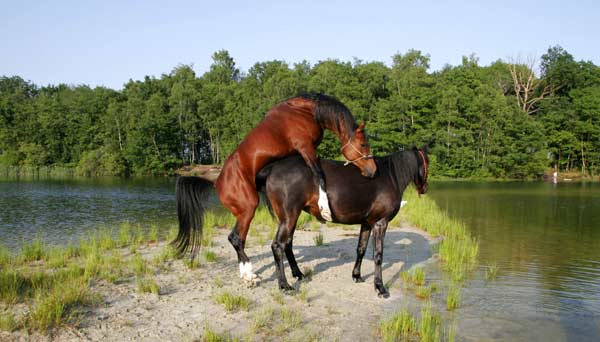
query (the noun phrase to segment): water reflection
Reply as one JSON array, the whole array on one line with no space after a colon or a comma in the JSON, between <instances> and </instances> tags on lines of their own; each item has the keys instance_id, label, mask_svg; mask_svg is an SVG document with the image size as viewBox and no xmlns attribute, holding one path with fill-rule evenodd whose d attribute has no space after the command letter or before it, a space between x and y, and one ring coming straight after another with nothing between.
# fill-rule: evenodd
<instances>
[{"instance_id":1,"label":"water reflection","mask_svg":"<svg viewBox=\"0 0 600 342\"><path fill-rule=\"evenodd\" d=\"M511 322L504 331L495 331L495 336L486 335L479 338L522 340L537 340L541 338L552 340L596 340L600 334L600 228L600 185L578 183L557 185L542 183L459 183L441 182L432 184L430 194L440 206L452 216L464 221L480 243L480 260L483 266L497 264L501 270L498 279L492 282L474 282L467 290L470 307L465 308L464 315L476 317L483 314L490 319L479 323L496 324L500 321ZM520 326L511 328L511 323Z\"/></svg>"}]
</instances>

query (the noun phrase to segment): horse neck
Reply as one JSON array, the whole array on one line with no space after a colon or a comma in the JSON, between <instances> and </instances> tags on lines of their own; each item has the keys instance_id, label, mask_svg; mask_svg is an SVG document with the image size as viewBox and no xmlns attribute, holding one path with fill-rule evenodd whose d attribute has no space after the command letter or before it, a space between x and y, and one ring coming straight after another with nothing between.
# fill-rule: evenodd
<instances>
[{"instance_id":1,"label":"horse neck","mask_svg":"<svg viewBox=\"0 0 600 342\"><path fill-rule=\"evenodd\" d=\"M319 114L318 112L316 115L316 119L322 129L327 129L333 132L337 136L339 140L342 144L346 144L352 136L353 131L349 131L350 127L356 126L354 119L350 116L343 113L330 113Z\"/></svg>"},{"instance_id":2,"label":"horse neck","mask_svg":"<svg viewBox=\"0 0 600 342\"><path fill-rule=\"evenodd\" d=\"M414 180L415 175L418 171L418 163L415 154L411 151L401 151L393 154L389 156L389 163L391 167L391 175L394 179L398 188L397 190L400 194L405 190L409 183Z\"/></svg>"}]
</instances>

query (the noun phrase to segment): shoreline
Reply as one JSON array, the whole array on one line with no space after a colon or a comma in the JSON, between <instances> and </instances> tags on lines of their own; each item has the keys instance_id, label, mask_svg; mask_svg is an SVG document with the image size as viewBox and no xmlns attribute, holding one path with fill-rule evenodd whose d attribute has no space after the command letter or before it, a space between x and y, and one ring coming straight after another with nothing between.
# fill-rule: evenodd
<instances>
[{"instance_id":1,"label":"shoreline","mask_svg":"<svg viewBox=\"0 0 600 342\"><path fill-rule=\"evenodd\" d=\"M68 325L52 330L49 336L34 331L30 336L26 331L0 332L0 339L10 341L26 339L71 341L88 340L94 341L107 340L200 340L209 333L246 340L279 340L283 338L295 340L337 340L360 339L371 341L378 340L376 328L384 310L391 303L417 300L402 290L402 272L433 259L432 245L439 241L421 230L407 226L389 229L385 241L383 276L392 296L386 300L378 298L373 286L373 262L368 250L362 267L365 283L354 284L351 275L355 254L358 232L356 227L333 228L322 225L318 231L298 230L295 235L295 251L299 265L310 276L308 281L294 282L288 267L286 274L288 279L299 291L294 295L282 295L278 288L269 240L262 241L257 235L249 239L248 253L257 273L262 279L258 287L250 288L244 286L239 278L236 255L226 239L229 229L216 229L212 247L208 248L216 257L217 262L202 261L197 268L190 269L183 260L170 260L164 266L155 270L154 277L160 288L159 294L140 293L132 277L127 277L113 284L104 280L92 280L91 291L101 294L102 302L96 306L85 308L77 326ZM229 293L249 299L248 309L229 312L222 305L215 302L215 297L224 293ZM149 263L163 251L166 242L139 247L139 254ZM324 245L316 246L313 238L319 234L323 235ZM121 250L125 257L134 257L126 250ZM326 332L322 328L323 322L331 327Z\"/></svg>"}]
</instances>

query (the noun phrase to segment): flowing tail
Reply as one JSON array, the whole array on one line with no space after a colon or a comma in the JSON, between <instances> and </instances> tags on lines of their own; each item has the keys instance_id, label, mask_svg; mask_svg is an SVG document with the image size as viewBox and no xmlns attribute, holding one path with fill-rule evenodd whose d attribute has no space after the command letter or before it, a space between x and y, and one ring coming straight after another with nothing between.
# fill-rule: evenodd
<instances>
[{"instance_id":1,"label":"flowing tail","mask_svg":"<svg viewBox=\"0 0 600 342\"><path fill-rule=\"evenodd\" d=\"M179 229L177 237L171 243L175 250L178 257L182 257L187 252L191 252L191 260L194 260L201 245L202 236L203 218L205 210L206 195L210 190L214 183L211 181L198 177L182 176L178 178L176 186L176 194L177 212L179 223Z\"/></svg>"}]
</instances>

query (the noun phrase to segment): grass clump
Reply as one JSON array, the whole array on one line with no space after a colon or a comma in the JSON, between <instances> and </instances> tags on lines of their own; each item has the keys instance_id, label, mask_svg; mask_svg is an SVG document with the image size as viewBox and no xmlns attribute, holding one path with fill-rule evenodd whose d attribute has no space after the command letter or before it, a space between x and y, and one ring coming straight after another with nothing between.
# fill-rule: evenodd
<instances>
[{"instance_id":1,"label":"grass clump","mask_svg":"<svg viewBox=\"0 0 600 342\"><path fill-rule=\"evenodd\" d=\"M79 307L98 304L100 300L99 296L94 295L90 292L88 283L82 279L75 279L77 280L67 282L55 287L50 292L42 291L38 291L36 295L36 304L32 311L30 311L25 321L25 326L31 329L45 332L52 328L64 325L68 323L76 321L78 313L75 309Z\"/></svg>"},{"instance_id":2,"label":"grass clump","mask_svg":"<svg viewBox=\"0 0 600 342\"><path fill-rule=\"evenodd\" d=\"M13 259L10 251L0 242L0 269L2 269L6 267L12 263L12 259Z\"/></svg>"},{"instance_id":3,"label":"grass clump","mask_svg":"<svg viewBox=\"0 0 600 342\"><path fill-rule=\"evenodd\" d=\"M119 229L118 240L120 248L121 247L128 247L132 240L132 228L130 223L128 222L124 222L120 224Z\"/></svg>"},{"instance_id":4,"label":"grass clump","mask_svg":"<svg viewBox=\"0 0 600 342\"><path fill-rule=\"evenodd\" d=\"M420 299L426 299L430 298L432 293L432 289L431 287L422 285L422 286L417 287L416 292L416 296Z\"/></svg>"},{"instance_id":5,"label":"grass clump","mask_svg":"<svg viewBox=\"0 0 600 342\"><path fill-rule=\"evenodd\" d=\"M443 240L439 243L439 252L444 271L448 273L453 281L462 281L466 279L467 274L475 268L479 249L477 241L472 238L467 231L466 227L463 223L451 218L437 206L433 199L426 196L418 198L415 191L406 191L404 195L408 203L401 211L397 220L406 220L410 222L414 225L426 231L433 236L443 236Z\"/></svg>"},{"instance_id":6,"label":"grass clump","mask_svg":"<svg viewBox=\"0 0 600 342\"><path fill-rule=\"evenodd\" d=\"M130 264L131 268L135 275L140 276L151 273L151 270L149 269L147 264L145 260L139 254L135 254L132 258L130 262Z\"/></svg>"},{"instance_id":7,"label":"grass clump","mask_svg":"<svg viewBox=\"0 0 600 342\"><path fill-rule=\"evenodd\" d=\"M404 341L408 341L415 335L417 328L416 320L415 319L406 308L404 308L389 319L380 323L380 327L379 327L381 335L383 341L387 342Z\"/></svg>"},{"instance_id":8,"label":"grass clump","mask_svg":"<svg viewBox=\"0 0 600 342\"><path fill-rule=\"evenodd\" d=\"M204 260L208 262L216 262L218 258L217 257L216 253L210 250L204 250L203 253Z\"/></svg>"},{"instance_id":9,"label":"grass clump","mask_svg":"<svg viewBox=\"0 0 600 342\"><path fill-rule=\"evenodd\" d=\"M235 341L238 339L234 339L229 335L225 333L219 333L211 329L207 326L206 326L202 334L200 342L224 342Z\"/></svg>"},{"instance_id":10,"label":"grass clump","mask_svg":"<svg viewBox=\"0 0 600 342\"><path fill-rule=\"evenodd\" d=\"M14 314L8 312L6 313L0 313L0 331L12 332L18 329L19 328L19 324L15 318Z\"/></svg>"},{"instance_id":11,"label":"grass clump","mask_svg":"<svg viewBox=\"0 0 600 342\"><path fill-rule=\"evenodd\" d=\"M21 258L20 258L22 262L28 262L42 260L46 259L47 255L46 249L46 245L42 239L38 237L32 242L28 244L26 243L23 245L21 253Z\"/></svg>"},{"instance_id":12,"label":"grass clump","mask_svg":"<svg viewBox=\"0 0 600 342\"><path fill-rule=\"evenodd\" d=\"M160 253L155 256L152 261L153 266L159 266L163 265L169 261L172 260L176 259L176 255L175 250L171 245L167 245L162 249Z\"/></svg>"},{"instance_id":13,"label":"grass clump","mask_svg":"<svg viewBox=\"0 0 600 342\"><path fill-rule=\"evenodd\" d=\"M13 270L8 270L2 269L0 272L0 301L9 304L13 304L19 301L20 296L25 292L26 288L26 282L22 275Z\"/></svg>"},{"instance_id":14,"label":"grass clump","mask_svg":"<svg viewBox=\"0 0 600 342\"><path fill-rule=\"evenodd\" d=\"M313 237L313 239L315 243L316 246L322 246L324 242L324 237L322 233L319 233L319 234Z\"/></svg>"},{"instance_id":15,"label":"grass clump","mask_svg":"<svg viewBox=\"0 0 600 342\"><path fill-rule=\"evenodd\" d=\"M138 278L137 283L138 291L141 293L151 293L156 295L160 295L160 287L153 278L149 277L141 277L143 278Z\"/></svg>"},{"instance_id":16,"label":"grass clump","mask_svg":"<svg viewBox=\"0 0 600 342\"><path fill-rule=\"evenodd\" d=\"M286 304L285 303L285 299L284 296L282 292L278 290L273 290L271 293L271 295L274 301L279 304L282 305Z\"/></svg>"},{"instance_id":17,"label":"grass clump","mask_svg":"<svg viewBox=\"0 0 600 342\"><path fill-rule=\"evenodd\" d=\"M423 267L416 267L409 271L402 272L401 276L404 281L408 284L410 285L421 286L425 285L426 281L425 271L424 271Z\"/></svg>"},{"instance_id":18,"label":"grass clump","mask_svg":"<svg viewBox=\"0 0 600 342\"><path fill-rule=\"evenodd\" d=\"M158 227L154 224L153 223L150 227L150 229L148 235L148 243L156 243L159 241L158 234Z\"/></svg>"},{"instance_id":19,"label":"grass clump","mask_svg":"<svg viewBox=\"0 0 600 342\"><path fill-rule=\"evenodd\" d=\"M247 311L249 307L250 300L239 295L236 295L225 291L215 297L215 302L224 306L227 312L232 312L242 310Z\"/></svg>"},{"instance_id":20,"label":"grass clump","mask_svg":"<svg viewBox=\"0 0 600 342\"><path fill-rule=\"evenodd\" d=\"M443 329L442 325L442 321L439 315L433 311L431 304L427 304L422 308L420 320L418 326L418 331L420 340L425 342L430 341L432 342L441 340Z\"/></svg>"},{"instance_id":21,"label":"grass clump","mask_svg":"<svg viewBox=\"0 0 600 342\"><path fill-rule=\"evenodd\" d=\"M271 326L274 316L275 313L273 308L269 306L262 308L256 315L255 315L253 320L252 327L255 330L259 330L264 328L268 328Z\"/></svg>"},{"instance_id":22,"label":"grass clump","mask_svg":"<svg viewBox=\"0 0 600 342\"><path fill-rule=\"evenodd\" d=\"M451 311L459 307L460 303L460 287L453 285L448 288L448 289L446 297L446 306L447 310Z\"/></svg>"},{"instance_id":23,"label":"grass clump","mask_svg":"<svg viewBox=\"0 0 600 342\"><path fill-rule=\"evenodd\" d=\"M301 312L288 308L282 308L280 314L281 322L275 327L275 331L280 334L288 333L300 327L302 323L303 319Z\"/></svg>"}]
</instances>

